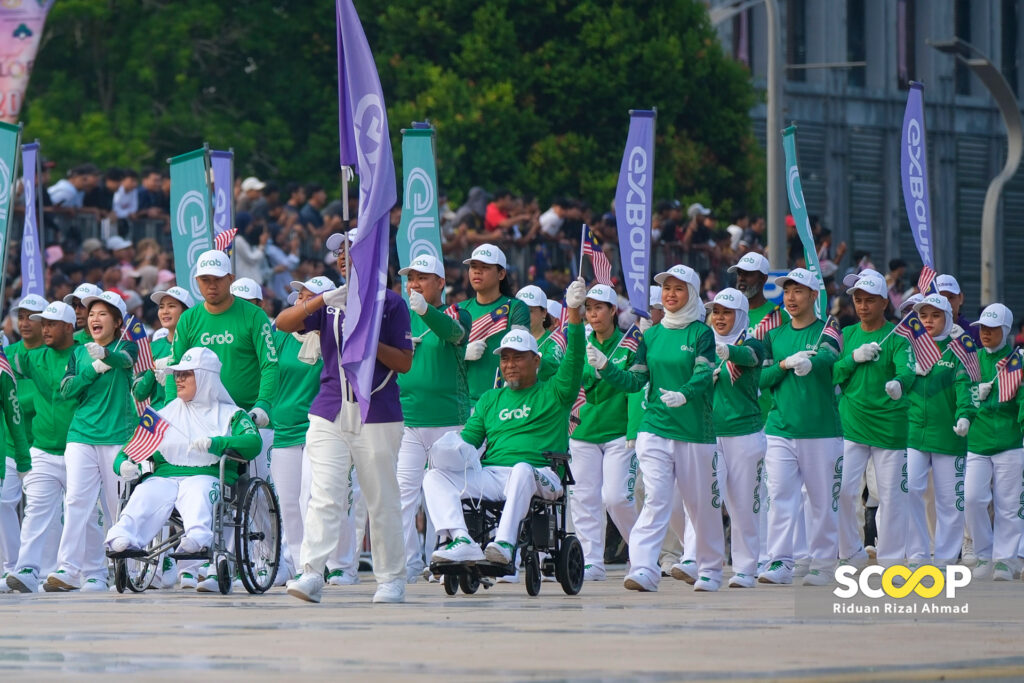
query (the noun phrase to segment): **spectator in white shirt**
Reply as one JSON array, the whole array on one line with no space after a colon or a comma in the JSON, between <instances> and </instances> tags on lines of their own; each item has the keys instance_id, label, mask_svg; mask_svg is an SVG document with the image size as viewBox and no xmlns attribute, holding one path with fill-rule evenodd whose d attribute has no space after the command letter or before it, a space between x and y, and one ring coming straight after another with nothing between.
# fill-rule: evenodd
<instances>
[{"instance_id":1,"label":"spectator in white shirt","mask_svg":"<svg viewBox=\"0 0 1024 683\"><path fill-rule=\"evenodd\" d=\"M67 178L60 180L47 189L52 205L73 208L81 208L86 193L97 186L100 174L99 170L94 164L83 164L70 169Z\"/></svg>"},{"instance_id":2,"label":"spectator in white shirt","mask_svg":"<svg viewBox=\"0 0 1024 683\"><path fill-rule=\"evenodd\" d=\"M114 194L113 201L113 210L116 216L120 219L126 219L138 212L138 196L139 178L137 172L130 169L126 169L120 186Z\"/></svg>"}]
</instances>

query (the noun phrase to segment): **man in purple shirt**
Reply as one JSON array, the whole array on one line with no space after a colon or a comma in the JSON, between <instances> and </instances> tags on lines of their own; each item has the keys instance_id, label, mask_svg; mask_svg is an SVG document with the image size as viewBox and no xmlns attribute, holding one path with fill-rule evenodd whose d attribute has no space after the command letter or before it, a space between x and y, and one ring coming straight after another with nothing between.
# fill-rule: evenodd
<instances>
[{"instance_id":1,"label":"man in purple shirt","mask_svg":"<svg viewBox=\"0 0 1024 683\"><path fill-rule=\"evenodd\" d=\"M320 389L311 406L306 446L312 474L311 489L300 556L301 576L288 584L288 594L310 602L320 602L325 564L337 545L342 523L343 504L350 495L349 469L354 465L368 509L374 571L378 586L373 602L404 602L406 574L404 544L399 491L396 474L397 454L403 431L403 419L396 376L409 371L413 358L409 310L401 297L387 289L382 315L370 407L365 424L361 421L359 406L341 368L346 285L286 309L275 319L278 329L287 332L319 332L323 363ZM337 253L339 271L344 272L343 235L330 236L326 245Z\"/></svg>"}]
</instances>

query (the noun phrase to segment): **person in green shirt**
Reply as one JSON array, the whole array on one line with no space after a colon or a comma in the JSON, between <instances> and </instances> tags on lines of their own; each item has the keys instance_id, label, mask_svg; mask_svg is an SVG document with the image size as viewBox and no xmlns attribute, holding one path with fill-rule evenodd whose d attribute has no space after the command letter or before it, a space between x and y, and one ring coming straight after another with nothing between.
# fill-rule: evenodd
<instances>
[{"instance_id":1,"label":"person in green shirt","mask_svg":"<svg viewBox=\"0 0 1024 683\"><path fill-rule=\"evenodd\" d=\"M427 510L438 534L451 540L432 554L433 562L472 562L485 560L510 566L514 554L520 522L526 517L533 495L554 501L562 492L560 478L542 454L546 451L564 450L565 431L570 409L578 394L584 363L584 333L580 311L587 293L581 277L568 287L565 298L569 307L567 355L555 375L547 382L538 380L540 357L536 341L526 330L514 330L504 335L495 351L499 356L505 386L485 392L461 433L462 449L470 451L469 458L486 443L486 450L478 469L469 464L457 470L431 468L424 477L423 486ZM493 540L484 550L469 536L460 501L463 497L506 502Z\"/></svg>"},{"instance_id":2,"label":"person in green shirt","mask_svg":"<svg viewBox=\"0 0 1024 683\"><path fill-rule=\"evenodd\" d=\"M768 332L764 342L766 357L760 380L760 389L771 393L771 407L765 426L767 445L765 460L771 502L768 517L769 566L763 569L758 578L761 583L792 584L794 559L794 529L804 514L802 507L802 488L806 487L806 496L810 566L803 580L804 585L826 585L831 582L838 551L838 495L842 472L842 432L832 377L833 366L839 355L838 342L825 333L825 323L816 316L815 303L822 285L816 274L799 267L774 282L784 290L784 304L791 318L790 322Z\"/></svg>"},{"instance_id":3,"label":"person in green shirt","mask_svg":"<svg viewBox=\"0 0 1024 683\"><path fill-rule=\"evenodd\" d=\"M404 427L398 454L397 474L402 507L402 519L406 559L407 583L415 583L425 568L425 549L417 528L416 521L422 498L422 486L429 448L448 431L459 430L465 424L471 407L464 355L472 320L468 311L453 305L445 308L441 300L445 285L444 263L429 253L415 257L409 266L398 272L409 280L407 286L414 350L412 368L398 379ZM431 539L436 535L428 528L423 538Z\"/></svg>"},{"instance_id":4,"label":"person in green shirt","mask_svg":"<svg viewBox=\"0 0 1024 683\"><path fill-rule=\"evenodd\" d=\"M128 482L140 479L119 517L106 535L106 546L113 554L144 548L162 529L172 510L176 508L181 518L184 532L175 553L199 553L209 548L214 539L213 526L214 506L220 494L219 461L227 449L232 449L249 461L261 452L262 442L256 427L247 413L234 404L220 380L221 362L212 350L200 346L186 350L177 364L172 367L177 397L157 412L169 424L155 453L140 464L133 462L121 449L111 468ZM238 469L230 466L225 468L225 484L229 485L238 479Z\"/></svg>"},{"instance_id":5,"label":"person in green shirt","mask_svg":"<svg viewBox=\"0 0 1024 683\"><path fill-rule=\"evenodd\" d=\"M1013 316L1009 308L997 302L985 308L975 323L982 343L978 355L981 378L977 393L978 413L969 430L965 478L965 518L979 563L971 571L974 578L991 578L1002 581L1013 581L1024 524L1019 512L1023 495L1024 451L1022 447L1021 411L1024 407L1024 394L1015 388L1011 396L1001 396L999 384L1004 380L997 375L999 369L1013 362L1018 368L1022 360L1019 350L1011 345ZM990 503L995 511L992 519L989 515Z\"/></svg>"},{"instance_id":6,"label":"person in green shirt","mask_svg":"<svg viewBox=\"0 0 1024 683\"><path fill-rule=\"evenodd\" d=\"M764 351L760 341L748 335L748 300L738 289L726 288L717 294L710 304L710 323L715 335L717 365L713 377L716 386L714 394L714 423L718 448L716 468L721 494L726 503L730 518L733 575L728 582L729 587L750 588L755 587L757 565L760 554L760 520L763 504L760 490L762 485L766 444L762 414L758 400L761 365L764 359Z\"/></svg>"},{"instance_id":7,"label":"person in green shirt","mask_svg":"<svg viewBox=\"0 0 1024 683\"><path fill-rule=\"evenodd\" d=\"M570 431L569 450L572 455L573 472L576 483L569 491L573 524L583 549L585 566L583 579L602 581L606 578L604 562L606 510L626 543L638 516L634 498L638 462L634 450L626 445L628 394L603 381L588 364L584 369L582 387L587 400L579 409L579 424ZM610 286L597 284L590 289L585 302L587 322L593 330L587 342L604 353L617 368L629 368L634 366L638 337L626 338L616 325L618 296Z\"/></svg>"},{"instance_id":8,"label":"person in green shirt","mask_svg":"<svg viewBox=\"0 0 1024 683\"><path fill-rule=\"evenodd\" d=\"M907 558L911 566L930 563L940 566L955 562L962 550L964 527L964 481L968 433L977 411L973 398L977 391L966 369L950 348L954 321L951 305L944 295L928 295L914 307L922 325L936 345L942 357L929 368L917 357L915 367L916 377L909 393L908 426L908 469L907 473L910 521L907 539ZM932 540L926 513L924 496L930 471L933 477L935 510L934 555L929 552Z\"/></svg>"},{"instance_id":9,"label":"person in green shirt","mask_svg":"<svg viewBox=\"0 0 1024 683\"><path fill-rule=\"evenodd\" d=\"M843 354L833 367L833 382L841 388L839 406L844 438L839 517L839 559L863 568L869 560L858 521L868 460L873 461L878 492L878 540L876 554L881 564L888 566L905 560L908 505L906 486L907 403L902 396L909 391L916 377L909 344L905 338L893 333L895 325L885 319L889 301L886 280L876 274L868 274L858 279L848 290L860 321L843 329Z\"/></svg>"},{"instance_id":10,"label":"person in green shirt","mask_svg":"<svg viewBox=\"0 0 1024 683\"><path fill-rule=\"evenodd\" d=\"M558 318L552 319L548 312L549 301L541 288L535 285L528 285L519 290L516 295L516 299L523 302L528 308L530 315L530 332L537 341L541 357L540 379L545 380L554 375L564 355L564 337L559 333L558 324Z\"/></svg>"},{"instance_id":11,"label":"person in green shirt","mask_svg":"<svg viewBox=\"0 0 1024 683\"><path fill-rule=\"evenodd\" d=\"M84 345L93 340L87 328L88 307L82 301L87 297L95 297L101 295L102 290L94 284L84 283L77 286L74 292L64 297L63 302L68 305L74 310L76 317L76 331L74 336L76 343Z\"/></svg>"},{"instance_id":12,"label":"person in green shirt","mask_svg":"<svg viewBox=\"0 0 1024 683\"><path fill-rule=\"evenodd\" d=\"M64 456L68 431L77 405L77 401L61 398L59 387L74 349L78 345L74 338L75 313L71 306L55 300L41 313L33 315L41 322L44 348L19 360L20 375L33 383L37 394L36 428L30 450L32 467L24 479L25 508L21 531L17 567L7 578L7 586L12 590L25 593L35 593L38 588L40 571L54 568L57 560L56 551L61 536L63 504L67 477ZM86 542L90 548L103 544L100 529L89 526L86 532L96 534Z\"/></svg>"},{"instance_id":13,"label":"person in green shirt","mask_svg":"<svg viewBox=\"0 0 1024 683\"><path fill-rule=\"evenodd\" d=\"M120 447L131 437L138 423L138 417L131 395L132 368L137 358L137 346L126 339L121 327L127 311L123 299L115 292L105 291L96 297L86 297L84 302L88 309L87 327L94 341L74 347L59 392L62 398L77 400L77 406L68 431L65 459L67 482L65 505L65 522L58 552L58 569L48 575L44 588L48 592L107 590L107 564L102 545L93 548L88 541L96 535L87 528L100 526L95 513L96 502L99 495L104 518L110 519L116 514L118 505L117 477L112 467Z\"/></svg>"},{"instance_id":14,"label":"person in green shirt","mask_svg":"<svg viewBox=\"0 0 1024 683\"><path fill-rule=\"evenodd\" d=\"M470 402L475 405L482 394L494 387L499 365L497 357L494 353L503 334L515 328L530 331L530 314L526 304L512 297L511 285L507 276L507 262L504 254L496 245L482 244L474 249L469 259L463 261L468 267L469 280L476 296L460 303L459 308L468 312L472 321L464 356L466 362Z\"/></svg>"},{"instance_id":15,"label":"person in green shirt","mask_svg":"<svg viewBox=\"0 0 1024 683\"><path fill-rule=\"evenodd\" d=\"M194 300L187 290L177 285L166 290L155 292L150 295L151 300L158 305L157 315L163 329L168 331L166 336L158 339L155 335L151 344L151 350L155 368L144 371L135 377L132 388L133 397L140 402L149 399L151 408L158 410L174 397L173 384L167 387L167 378L172 346L177 325L180 318L184 311L194 306Z\"/></svg>"},{"instance_id":16,"label":"person in green shirt","mask_svg":"<svg viewBox=\"0 0 1024 683\"><path fill-rule=\"evenodd\" d=\"M588 362L602 380L626 392L634 392L647 385L647 407L638 432L636 448L645 488L644 506L629 538L630 571L624 579L625 589L656 592L660 579L659 554L670 519L674 489L680 492L687 516L695 529L696 591L718 591L725 551L720 500L714 496L719 487L714 473L715 443L713 420L713 359L715 351L714 333L702 322L705 312L699 296L700 278L692 268L678 264L654 278L662 288L663 320L645 332L632 367L622 369L609 362L607 355L592 345L587 346Z\"/></svg>"}]
</instances>

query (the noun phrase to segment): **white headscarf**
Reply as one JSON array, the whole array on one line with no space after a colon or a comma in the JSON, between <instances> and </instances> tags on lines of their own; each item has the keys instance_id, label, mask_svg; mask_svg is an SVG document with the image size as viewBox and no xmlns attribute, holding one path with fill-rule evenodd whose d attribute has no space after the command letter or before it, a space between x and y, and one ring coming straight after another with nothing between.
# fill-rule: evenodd
<instances>
[{"instance_id":1,"label":"white headscarf","mask_svg":"<svg viewBox=\"0 0 1024 683\"><path fill-rule=\"evenodd\" d=\"M700 297L700 284L699 277L693 269L686 266L678 265L657 276L656 281L663 285L665 280L671 277L679 280L685 283L688 293L688 302L679 310L673 313L664 308L664 316L661 324L665 327L671 329L681 329L696 321L703 321L706 311Z\"/></svg>"},{"instance_id":2,"label":"white headscarf","mask_svg":"<svg viewBox=\"0 0 1024 683\"><path fill-rule=\"evenodd\" d=\"M743 293L733 288L727 288L718 293L712 302L707 305L710 310L716 304L735 311L735 319L731 330L722 336L712 327L715 335L716 343L721 343L729 345L733 345L742 333L748 329L749 321L749 303Z\"/></svg>"},{"instance_id":3,"label":"white headscarf","mask_svg":"<svg viewBox=\"0 0 1024 683\"><path fill-rule=\"evenodd\" d=\"M158 412L170 425L158 449L166 461L173 465L196 467L208 466L217 462L218 458L210 453L197 451L189 447L192 441L205 437L225 436L229 434L232 419L239 409L229 395L220 378L222 364L214 352L204 347L195 347L186 351L177 365L168 367L172 371L193 370L197 387L195 397L187 402L177 397Z\"/></svg>"},{"instance_id":4,"label":"white headscarf","mask_svg":"<svg viewBox=\"0 0 1024 683\"><path fill-rule=\"evenodd\" d=\"M947 299L943 296L938 294L932 294L923 299L913 307L915 311L919 313L924 306L930 306L943 312L945 317L945 321L943 329L938 336L932 337L936 341L942 341L949 337L954 325L951 305Z\"/></svg>"},{"instance_id":5,"label":"white headscarf","mask_svg":"<svg viewBox=\"0 0 1024 683\"><path fill-rule=\"evenodd\" d=\"M1012 337L1011 334L1012 329L1013 315L1010 309L1001 303L993 303L984 309L979 320L971 324L973 326L979 326L994 327L987 323L996 320L1002 323L998 327L1002 330L1003 334L1001 343L997 347L990 349L981 345L988 353L994 354L1000 351L1003 347L1007 346Z\"/></svg>"}]
</instances>

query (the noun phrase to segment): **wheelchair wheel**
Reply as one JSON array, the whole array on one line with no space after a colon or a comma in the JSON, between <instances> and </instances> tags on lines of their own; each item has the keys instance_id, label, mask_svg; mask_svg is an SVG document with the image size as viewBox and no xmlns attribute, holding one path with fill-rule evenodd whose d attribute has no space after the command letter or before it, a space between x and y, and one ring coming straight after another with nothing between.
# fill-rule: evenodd
<instances>
[{"instance_id":1,"label":"wheelchair wheel","mask_svg":"<svg viewBox=\"0 0 1024 683\"><path fill-rule=\"evenodd\" d=\"M162 571L164 554L152 555L163 542L163 535L162 531L149 544L147 549L151 554L145 557L135 558L127 558L123 560L125 575L126 587L133 592L142 593L149 589ZM117 578L115 573L115 584Z\"/></svg>"},{"instance_id":2,"label":"wheelchair wheel","mask_svg":"<svg viewBox=\"0 0 1024 683\"><path fill-rule=\"evenodd\" d=\"M125 560L121 559L114 560L114 569L115 587L118 593L123 594L127 588L127 584Z\"/></svg>"},{"instance_id":3,"label":"wheelchair wheel","mask_svg":"<svg viewBox=\"0 0 1024 683\"><path fill-rule=\"evenodd\" d=\"M458 585L459 581L457 576L453 574L445 574L443 577L443 583L444 589L447 595L452 596L456 595L458 591Z\"/></svg>"},{"instance_id":4,"label":"wheelchair wheel","mask_svg":"<svg viewBox=\"0 0 1024 683\"><path fill-rule=\"evenodd\" d=\"M536 551L528 551L523 554L524 564L525 582L527 593L531 596L536 596L540 593L542 579L538 555Z\"/></svg>"},{"instance_id":5,"label":"wheelchair wheel","mask_svg":"<svg viewBox=\"0 0 1024 683\"><path fill-rule=\"evenodd\" d=\"M581 544L575 534L567 534L561 543L556 563L556 575L565 593L569 595L577 595L582 589L584 573L584 557Z\"/></svg>"},{"instance_id":6,"label":"wheelchair wheel","mask_svg":"<svg viewBox=\"0 0 1024 683\"><path fill-rule=\"evenodd\" d=\"M464 594L473 594L477 592L480 586L480 581L478 577L470 574L463 574L458 577L459 586Z\"/></svg>"},{"instance_id":7,"label":"wheelchair wheel","mask_svg":"<svg viewBox=\"0 0 1024 683\"><path fill-rule=\"evenodd\" d=\"M233 580L230 567L226 558L220 558L217 564L217 579L219 592L223 595L227 595L230 591L232 586Z\"/></svg>"},{"instance_id":8,"label":"wheelchair wheel","mask_svg":"<svg viewBox=\"0 0 1024 683\"><path fill-rule=\"evenodd\" d=\"M241 580L247 591L252 594L265 593L273 584L280 566L281 544L281 522L279 504L276 496L268 483L260 478L253 478L249 483L242 501L240 525L236 528L236 545Z\"/></svg>"}]
</instances>

